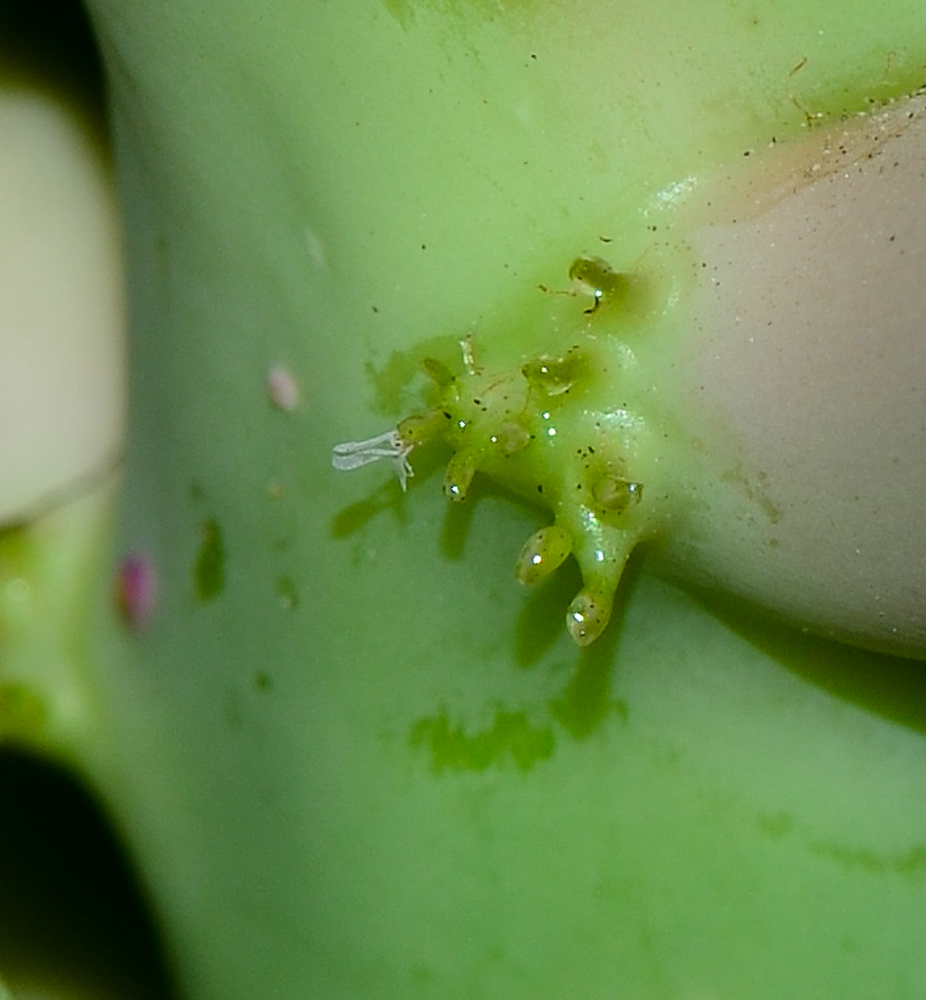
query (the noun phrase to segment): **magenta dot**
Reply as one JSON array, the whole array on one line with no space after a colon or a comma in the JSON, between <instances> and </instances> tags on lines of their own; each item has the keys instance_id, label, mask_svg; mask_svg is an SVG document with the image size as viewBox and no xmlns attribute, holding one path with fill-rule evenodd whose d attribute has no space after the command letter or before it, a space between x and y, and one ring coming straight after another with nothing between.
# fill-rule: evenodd
<instances>
[{"instance_id":1,"label":"magenta dot","mask_svg":"<svg viewBox=\"0 0 926 1000\"><path fill-rule=\"evenodd\" d=\"M154 613L157 601L157 575L153 562L147 555L140 553L131 553L121 560L118 571L117 584L117 599L119 607L127 623L136 631L142 631L149 625Z\"/></svg>"}]
</instances>

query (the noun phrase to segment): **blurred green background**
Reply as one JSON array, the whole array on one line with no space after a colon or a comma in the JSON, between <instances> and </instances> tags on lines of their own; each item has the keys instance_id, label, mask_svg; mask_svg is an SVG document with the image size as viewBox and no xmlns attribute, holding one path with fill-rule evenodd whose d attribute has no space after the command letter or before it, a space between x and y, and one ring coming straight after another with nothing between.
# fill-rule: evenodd
<instances>
[{"instance_id":1,"label":"blurred green background","mask_svg":"<svg viewBox=\"0 0 926 1000\"><path fill-rule=\"evenodd\" d=\"M157 936L129 864L91 790L81 787L64 768L0 743L0 973L18 1000L166 1000L171 994L158 951ZM83 8L77 3L58 0L4 0L0 5L0 89L35 89L73 108L95 140L106 144L104 94L99 59ZM16 198L16 191L3 190L0 198Z\"/></svg>"}]
</instances>

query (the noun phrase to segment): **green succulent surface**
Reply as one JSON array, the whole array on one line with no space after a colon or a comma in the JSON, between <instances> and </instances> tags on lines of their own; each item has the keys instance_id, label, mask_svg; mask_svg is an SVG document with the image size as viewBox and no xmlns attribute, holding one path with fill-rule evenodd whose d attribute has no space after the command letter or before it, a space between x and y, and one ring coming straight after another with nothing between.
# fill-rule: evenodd
<instances>
[{"instance_id":1,"label":"green succulent surface","mask_svg":"<svg viewBox=\"0 0 926 1000\"><path fill-rule=\"evenodd\" d=\"M111 483L59 514L64 541L43 518L2 535L2 572L57 602L42 608L5 586L0 613L4 659L0 722L10 734L68 760L100 790L137 862L162 925L182 996L190 999L489 1000L921 997L926 989L926 686L921 667L769 626L729 604L684 592L632 558L608 630L582 649L563 630L563 612L584 585L572 563L527 592L511 572L523 544L551 518L477 478L465 504L448 504L439 485L446 453L423 451L406 494L387 467L343 474L331 468L332 445L370 438L422 408L421 362L470 337L476 359L561 357L572 345L550 312L586 329L590 299L567 295L570 261L603 257L620 272L651 244L685 178L702 178L762 143L916 86L923 67L926 8L921 3L767 2L432 2L353 0L274 3L89 0L107 71L128 249L131 322L129 437L117 500ZM116 597L127 555L156 588L156 605L140 617ZM608 491L637 476L605 468ZM533 367L520 381L535 389L549 374Z\"/></svg>"}]
</instances>

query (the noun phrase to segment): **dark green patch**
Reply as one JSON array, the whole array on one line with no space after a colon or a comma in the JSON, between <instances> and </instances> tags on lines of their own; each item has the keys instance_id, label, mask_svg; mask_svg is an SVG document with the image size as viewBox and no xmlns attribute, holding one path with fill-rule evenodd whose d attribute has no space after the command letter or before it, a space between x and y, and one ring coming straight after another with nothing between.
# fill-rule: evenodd
<instances>
[{"instance_id":1,"label":"dark green patch","mask_svg":"<svg viewBox=\"0 0 926 1000\"><path fill-rule=\"evenodd\" d=\"M868 848L850 847L833 843L818 842L810 845L812 852L818 856L836 863L847 872L860 871L877 875L923 876L926 872L926 847L916 846L904 852L888 853L878 853Z\"/></svg>"},{"instance_id":2,"label":"dark green patch","mask_svg":"<svg viewBox=\"0 0 926 1000\"><path fill-rule=\"evenodd\" d=\"M472 733L465 732L462 725L451 727L445 707L434 717L419 720L412 728L410 742L413 747L422 747L430 751L433 768L439 772L446 770L486 770L489 766L511 760L523 771L539 762L551 758L556 744L557 724L573 740L584 741L615 717L622 723L628 722L628 707L625 701L612 695L611 674L615 657L613 635L610 641L605 637L597 646L578 654L575 669L562 668L566 683L557 695L536 705L534 717L550 721L547 725L531 724L525 711L514 712L497 707L492 727ZM559 636L561 617L547 613L547 617ZM540 653L532 649L526 657L526 663L532 663ZM540 632L543 628L538 618L536 623ZM533 611L527 620L534 622Z\"/></svg>"},{"instance_id":3,"label":"dark green patch","mask_svg":"<svg viewBox=\"0 0 926 1000\"><path fill-rule=\"evenodd\" d=\"M30 532L28 523L14 523L0 526L0 556L3 560L0 565L4 578L10 579L16 576L27 576L31 562L36 558L36 546L34 534Z\"/></svg>"},{"instance_id":4,"label":"dark green patch","mask_svg":"<svg viewBox=\"0 0 926 1000\"><path fill-rule=\"evenodd\" d=\"M21 538L26 526L20 523L14 523L10 524L4 524L0 525L0 545L5 547Z\"/></svg>"},{"instance_id":5,"label":"dark green patch","mask_svg":"<svg viewBox=\"0 0 926 1000\"><path fill-rule=\"evenodd\" d=\"M498 708L491 728L476 733L466 733L462 726L452 726L444 709L435 717L420 720L414 727L411 734L412 746L423 746L429 749L434 769L439 772L446 770L464 770L483 771L493 764L510 759L521 771L526 771L539 761L549 759L553 753L555 741L551 727L532 726L525 712L511 712Z\"/></svg>"},{"instance_id":6,"label":"dark green patch","mask_svg":"<svg viewBox=\"0 0 926 1000\"><path fill-rule=\"evenodd\" d=\"M225 561L226 555L221 528L213 517L205 521L202 526L200 550L194 567L194 577L197 596L203 602L212 600L221 594L225 583Z\"/></svg>"},{"instance_id":7,"label":"dark green patch","mask_svg":"<svg viewBox=\"0 0 926 1000\"><path fill-rule=\"evenodd\" d=\"M795 824L792 816L786 813L781 812L771 815L761 815L758 820L759 829L774 839L780 839L792 832Z\"/></svg>"},{"instance_id":8,"label":"dark green patch","mask_svg":"<svg viewBox=\"0 0 926 1000\"><path fill-rule=\"evenodd\" d=\"M891 851L878 851L869 847L853 846L815 839L807 828L796 823L793 817L785 812L769 815L760 815L757 819L759 830L776 840L793 837L816 857L834 864L848 873L860 872L875 876L898 876L902 878L919 879L926 876L926 845L915 845L905 850Z\"/></svg>"},{"instance_id":9,"label":"dark green patch","mask_svg":"<svg viewBox=\"0 0 926 1000\"><path fill-rule=\"evenodd\" d=\"M254 674L252 681L254 689L259 692L265 693L271 691L273 684L272 679L265 671L259 671Z\"/></svg>"}]
</instances>

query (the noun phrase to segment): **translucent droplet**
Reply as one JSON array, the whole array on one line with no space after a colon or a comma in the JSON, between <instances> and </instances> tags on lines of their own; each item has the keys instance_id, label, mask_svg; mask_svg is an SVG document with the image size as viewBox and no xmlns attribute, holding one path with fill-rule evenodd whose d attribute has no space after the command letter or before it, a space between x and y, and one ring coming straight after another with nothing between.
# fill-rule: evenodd
<instances>
[{"instance_id":1,"label":"translucent droplet","mask_svg":"<svg viewBox=\"0 0 926 1000\"><path fill-rule=\"evenodd\" d=\"M597 504L608 511L620 513L639 503L643 494L643 484L615 476L607 475L591 483L592 494Z\"/></svg>"},{"instance_id":2,"label":"translucent droplet","mask_svg":"<svg viewBox=\"0 0 926 1000\"><path fill-rule=\"evenodd\" d=\"M627 276L614 270L609 263L600 257L582 256L573 261L569 269L569 277L581 292L594 296L595 302L591 311L597 308L600 301L614 296L623 290L627 281Z\"/></svg>"},{"instance_id":3,"label":"translucent droplet","mask_svg":"<svg viewBox=\"0 0 926 1000\"><path fill-rule=\"evenodd\" d=\"M577 351L571 351L560 357L542 356L532 360L523 365L521 372L531 387L551 397L568 391L587 372L587 361L584 355Z\"/></svg>"},{"instance_id":4,"label":"translucent droplet","mask_svg":"<svg viewBox=\"0 0 926 1000\"><path fill-rule=\"evenodd\" d=\"M559 525L553 524L538 530L528 539L521 551L516 564L516 578L525 585L533 585L546 577L557 569L571 553L573 546L571 534Z\"/></svg>"}]
</instances>

